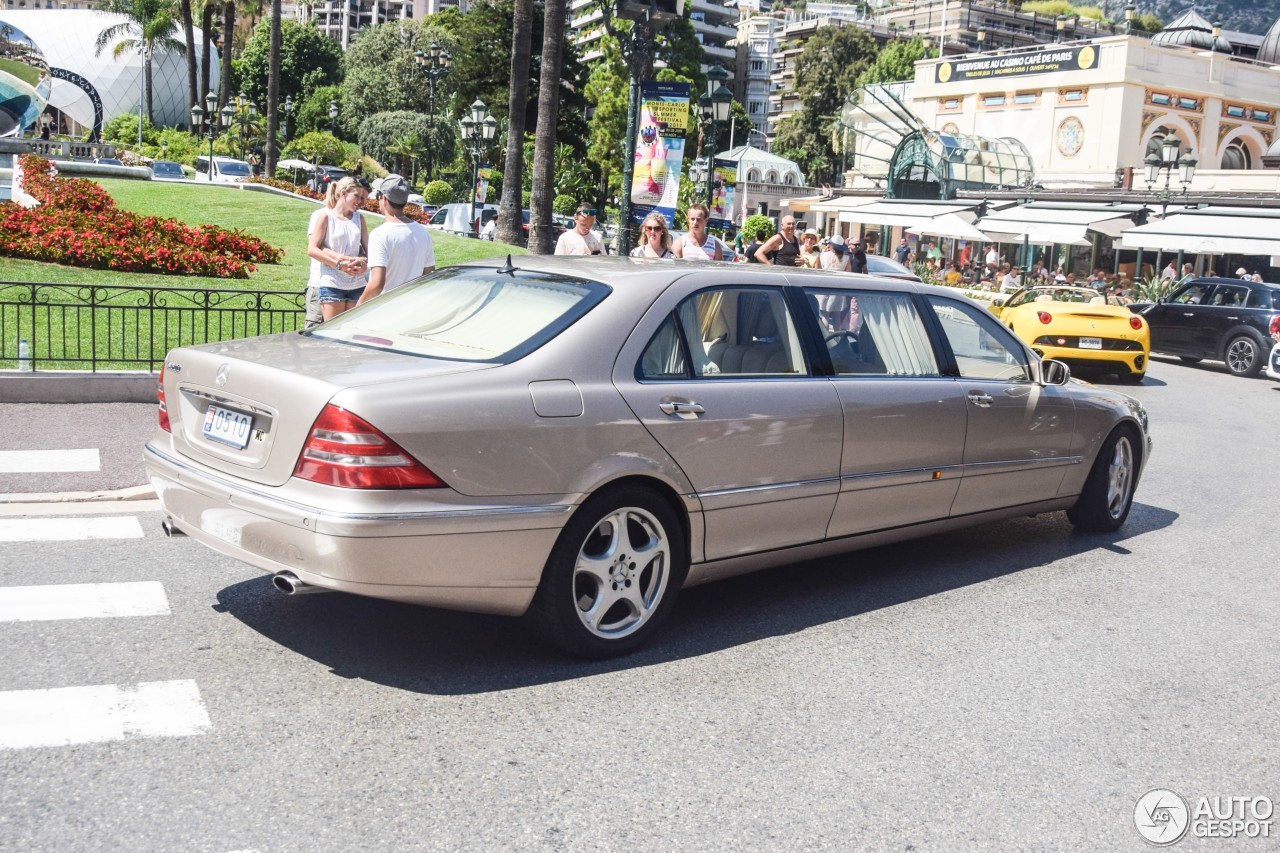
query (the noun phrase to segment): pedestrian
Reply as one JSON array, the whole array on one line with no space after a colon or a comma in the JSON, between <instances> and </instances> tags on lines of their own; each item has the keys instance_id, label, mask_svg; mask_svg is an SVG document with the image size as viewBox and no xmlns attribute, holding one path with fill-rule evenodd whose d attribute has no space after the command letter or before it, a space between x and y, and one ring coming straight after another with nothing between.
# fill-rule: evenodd
<instances>
[{"instance_id":1,"label":"pedestrian","mask_svg":"<svg viewBox=\"0 0 1280 853\"><path fill-rule=\"evenodd\" d=\"M1162 272L1161 277L1161 281L1173 281L1177 276L1177 269L1175 260L1170 260L1169 262Z\"/></svg>"},{"instance_id":2,"label":"pedestrian","mask_svg":"<svg viewBox=\"0 0 1280 853\"><path fill-rule=\"evenodd\" d=\"M674 258L671 246L673 241L664 215L655 211L648 214L641 224L641 244L630 252L632 257L662 258Z\"/></svg>"},{"instance_id":3,"label":"pedestrian","mask_svg":"<svg viewBox=\"0 0 1280 853\"><path fill-rule=\"evenodd\" d=\"M896 258L899 263L905 266L908 262L911 250L907 238L903 235L895 251Z\"/></svg>"},{"instance_id":4,"label":"pedestrian","mask_svg":"<svg viewBox=\"0 0 1280 853\"><path fill-rule=\"evenodd\" d=\"M1251 280L1251 277L1247 270L1243 267L1239 267L1235 273L1236 277L1243 280Z\"/></svg>"},{"instance_id":5,"label":"pedestrian","mask_svg":"<svg viewBox=\"0 0 1280 853\"><path fill-rule=\"evenodd\" d=\"M820 267L821 251L818 244L819 234L815 229L806 229L801 237L802 249L801 261L803 267L810 269L816 269Z\"/></svg>"},{"instance_id":6,"label":"pedestrian","mask_svg":"<svg viewBox=\"0 0 1280 853\"><path fill-rule=\"evenodd\" d=\"M988 244L988 249L984 258L985 268L985 277L993 277L998 269L1000 262L1000 255L996 244Z\"/></svg>"},{"instance_id":7,"label":"pedestrian","mask_svg":"<svg viewBox=\"0 0 1280 853\"><path fill-rule=\"evenodd\" d=\"M604 255L604 246L600 239L593 233L592 228L596 222L597 209L589 203L579 203L573 215L575 226L561 234L557 241L554 255Z\"/></svg>"},{"instance_id":8,"label":"pedestrian","mask_svg":"<svg viewBox=\"0 0 1280 853\"><path fill-rule=\"evenodd\" d=\"M723 260L723 247L718 239L706 231L709 220L709 208L700 202L689 205L686 211L686 219L689 230L673 242L672 251L675 257L687 260Z\"/></svg>"},{"instance_id":9,"label":"pedestrian","mask_svg":"<svg viewBox=\"0 0 1280 853\"><path fill-rule=\"evenodd\" d=\"M357 304L366 284L368 231L361 209L367 198L366 190L354 178L344 177L335 184L335 207L327 208L310 237L308 254L322 264L318 284L320 306L324 320L329 320Z\"/></svg>"},{"instance_id":10,"label":"pedestrian","mask_svg":"<svg viewBox=\"0 0 1280 853\"><path fill-rule=\"evenodd\" d=\"M481 230L481 238L491 242L495 241L496 235L497 221L498 217L495 215L489 219Z\"/></svg>"},{"instance_id":11,"label":"pedestrian","mask_svg":"<svg viewBox=\"0 0 1280 853\"><path fill-rule=\"evenodd\" d=\"M763 229L757 229L754 236L754 240L746 246L744 250L746 261L750 263L760 263L759 259L756 257L756 253L765 242L767 238L767 232Z\"/></svg>"},{"instance_id":12,"label":"pedestrian","mask_svg":"<svg viewBox=\"0 0 1280 853\"><path fill-rule=\"evenodd\" d=\"M410 188L408 181L400 175L393 173L374 183L373 192L385 221L369 233L368 246L369 283L359 298L358 305L435 270L434 249L430 229L405 214Z\"/></svg>"},{"instance_id":13,"label":"pedestrian","mask_svg":"<svg viewBox=\"0 0 1280 853\"><path fill-rule=\"evenodd\" d=\"M942 257L942 252L938 247L935 241L931 241L927 244L926 261L932 261L935 268L941 265Z\"/></svg>"},{"instance_id":14,"label":"pedestrian","mask_svg":"<svg viewBox=\"0 0 1280 853\"><path fill-rule=\"evenodd\" d=\"M1020 290L1022 286L1021 271L1020 267L1014 266L1005 273L1000 282L1000 291L1003 293L1012 293Z\"/></svg>"},{"instance_id":15,"label":"pedestrian","mask_svg":"<svg viewBox=\"0 0 1280 853\"><path fill-rule=\"evenodd\" d=\"M854 248L851 254L851 271L855 273L866 273L868 270L867 263L867 256L864 243L860 241L854 244Z\"/></svg>"},{"instance_id":16,"label":"pedestrian","mask_svg":"<svg viewBox=\"0 0 1280 853\"><path fill-rule=\"evenodd\" d=\"M310 329L321 323L324 319L319 300L319 285L322 262L314 256L311 256L309 277L305 291L304 304L305 308L304 329ZM331 185L330 191L325 195L322 206L311 214L307 230L308 247L319 223L336 204L336 185Z\"/></svg>"},{"instance_id":17,"label":"pedestrian","mask_svg":"<svg viewBox=\"0 0 1280 853\"><path fill-rule=\"evenodd\" d=\"M851 260L844 239L841 235L836 234L829 239L827 248L821 255L821 269L840 272L851 272Z\"/></svg>"},{"instance_id":18,"label":"pedestrian","mask_svg":"<svg viewBox=\"0 0 1280 853\"><path fill-rule=\"evenodd\" d=\"M796 221L793 215L785 215L780 221L780 230L757 249L755 256L759 263L789 267L802 266L800 242L795 233Z\"/></svg>"}]
</instances>

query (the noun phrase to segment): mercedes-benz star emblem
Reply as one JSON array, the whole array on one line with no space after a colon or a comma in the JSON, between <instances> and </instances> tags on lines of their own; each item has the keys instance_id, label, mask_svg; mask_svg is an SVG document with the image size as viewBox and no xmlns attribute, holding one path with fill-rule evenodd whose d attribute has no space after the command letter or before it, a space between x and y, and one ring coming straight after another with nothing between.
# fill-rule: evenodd
<instances>
[{"instance_id":1,"label":"mercedes-benz star emblem","mask_svg":"<svg viewBox=\"0 0 1280 853\"><path fill-rule=\"evenodd\" d=\"M228 380L229 376L230 368L229 364L224 363L217 369L214 380L215 384L219 387L224 386Z\"/></svg>"}]
</instances>

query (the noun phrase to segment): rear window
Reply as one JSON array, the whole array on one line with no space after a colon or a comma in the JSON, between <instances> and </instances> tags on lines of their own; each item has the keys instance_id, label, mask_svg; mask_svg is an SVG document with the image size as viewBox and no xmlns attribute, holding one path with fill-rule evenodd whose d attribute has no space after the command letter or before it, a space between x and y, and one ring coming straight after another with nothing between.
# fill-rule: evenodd
<instances>
[{"instance_id":1,"label":"rear window","mask_svg":"<svg viewBox=\"0 0 1280 853\"><path fill-rule=\"evenodd\" d=\"M249 170L247 164L240 162L223 162L219 161L216 165L220 173L228 175L249 175Z\"/></svg>"},{"instance_id":2,"label":"rear window","mask_svg":"<svg viewBox=\"0 0 1280 853\"><path fill-rule=\"evenodd\" d=\"M368 347L449 360L506 363L525 356L567 328L607 295L609 288L597 282L519 271L512 275L485 268L457 267L442 270L385 294L314 329L313 335Z\"/></svg>"}]
</instances>

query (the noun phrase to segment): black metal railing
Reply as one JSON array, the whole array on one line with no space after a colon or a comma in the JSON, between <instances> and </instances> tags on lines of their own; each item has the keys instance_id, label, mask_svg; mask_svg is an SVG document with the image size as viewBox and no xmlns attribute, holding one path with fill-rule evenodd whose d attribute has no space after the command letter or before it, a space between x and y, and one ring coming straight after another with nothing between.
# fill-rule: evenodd
<instances>
[{"instance_id":1,"label":"black metal railing","mask_svg":"<svg viewBox=\"0 0 1280 853\"><path fill-rule=\"evenodd\" d=\"M53 370L158 370L167 351L177 346L194 345L295 330L303 325L304 294L264 291L0 282L0 369ZM20 342L26 340L26 358L21 358Z\"/></svg>"}]
</instances>

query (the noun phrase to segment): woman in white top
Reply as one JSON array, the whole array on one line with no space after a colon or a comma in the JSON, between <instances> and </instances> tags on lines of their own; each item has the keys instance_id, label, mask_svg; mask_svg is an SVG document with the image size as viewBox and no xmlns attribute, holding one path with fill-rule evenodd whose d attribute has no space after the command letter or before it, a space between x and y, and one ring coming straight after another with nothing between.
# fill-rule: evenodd
<instances>
[{"instance_id":1,"label":"woman in white top","mask_svg":"<svg viewBox=\"0 0 1280 853\"><path fill-rule=\"evenodd\" d=\"M821 255L821 268L825 270L851 272L851 262L844 239L841 235L837 234L829 238L828 244Z\"/></svg>"},{"instance_id":2,"label":"woman in white top","mask_svg":"<svg viewBox=\"0 0 1280 853\"><path fill-rule=\"evenodd\" d=\"M661 213L652 212L644 218L641 226L642 243L630 252L632 257L665 258L675 257L671 250L672 238L667 226L665 218Z\"/></svg>"},{"instance_id":3,"label":"woman in white top","mask_svg":"<svg viewBox=\"0 0 1280 853\"><path fill-rule=\"evenodd\" d=\"M308 255L321 264L318 281L319 301L324 320L329 320L355 305L365 287L367 268L367 252L368 230L360 211L367 197L365 188L354 178L346 177L338 182L335 190L336 202L317 223L309 238Z\"/></svg>"},{"instance_id":4,"label":"woman in white top","mask_svg":"<svg viewBox=\"0 0 1280 853\"><path fill-rule=\"evenodd\" d=\"M723 251L720 241L707 233L706 229L709 221L709 208L701 203L693 203L687 209L686 215L689 231L676 240L672 248L675 257L690 260L723 260Z\"/></svg>"}]
</instances>

